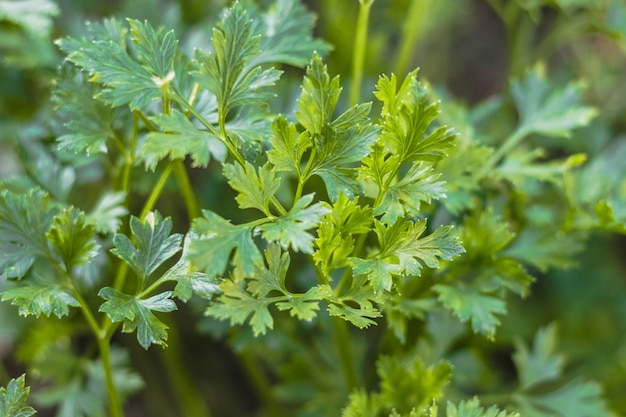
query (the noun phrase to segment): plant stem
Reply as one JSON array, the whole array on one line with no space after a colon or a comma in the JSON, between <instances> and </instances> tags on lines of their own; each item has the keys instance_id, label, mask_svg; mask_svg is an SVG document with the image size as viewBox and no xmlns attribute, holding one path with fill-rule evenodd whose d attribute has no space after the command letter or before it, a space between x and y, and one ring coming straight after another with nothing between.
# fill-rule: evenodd
<instances>
[{"instance_id":1,"label":"plant stem","mask_svg":"<svg viewBox=\"0 0 626 417\"><path fill-rule=\"evenodd\" d=\"M352 67L352 78L350 94L350 105L353 106L359 103L360 99L360 91L362 82L365 57L365 53L367 45L367 39L368 23L370 10L374 0L359 0L360 5L359 10L355 37Z\"/></svg>"},{"instance_id":2,"label":"plant stem","mask_svg":"<svg viewBox=\"0 0 626 417\"><path fill-rule=\"evenodd\" d=\"M182 160L177 160L173 162L174 164L174 173L187 208L188 215L190 220L201 216L198 202L190 182L189 177Z\"/></svg>"},{"instance_id":3,"label":"plant stem","mask_svg":"<svg viewBox=\"0 0 626 417\"><path fill-rule=\"evenodd\" d=\"M110 413L112 417L123 417L124 414L121 402L116 389L114 380L111 360L109 338L102 334L98 338L98 347L105 374L105 380L109 401Z\"/></svg>"},{"instance_id":4,"label":"plant stem","mask_svg":"<svg viewBox=\"0 0 626 417\"><path fill-rule=\"evenodd\" d=\"M345 380L349 392L358 385L358 377L354 361L352 346L347 324L343 319L336 317L332 318L335 335L335 341L338 351Z\"/></svg>"},{"instance_id":5,"label":"plant stem","mask_svg":"<svg viewBox=\"0 0 626 417\"><path fill-rule=\"evenodd\" d=\"M482 171L482 175L484 175L492 168L505 156L511 152L527 135L528 131L522 126L517 129L512 135L507 138L500 148L496 150L485 164Z\"/></svg>"},{"instance_id":6,"label":"plant stem","mask_svg":"<svg viewBox=\"0 0 626 417\"><path fill-rule=\"evenodd\" d=\"M411 61L412 55L419 41L420 37L424 32L429 15L428 10L432 4L432 0L412 0L407 16L404 21L402 36L402 42L397 55L395 65L395 73L399 76L403 76L409 72L409 65Z\"/></svg>"},{"instance_id":7,"label":"plant stem","mask_svg":"<svg viewBox=\"0 0 626 417\"><path fill-rule=\"evenodd\" d=\"M166 167L161 176L155 185L149 197L144 206L139 218L142 222L146 218L147 214L153 209L174 167L174 161L171 161Z\"/></svg>"}]
</instances>

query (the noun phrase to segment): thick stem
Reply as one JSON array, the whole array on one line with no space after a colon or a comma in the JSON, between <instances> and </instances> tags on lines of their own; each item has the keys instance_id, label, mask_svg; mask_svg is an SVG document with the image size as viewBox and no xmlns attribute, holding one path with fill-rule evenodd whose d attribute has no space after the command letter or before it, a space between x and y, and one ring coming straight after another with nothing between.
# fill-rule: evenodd
<instances>
[{"instance_id":1,"label":"thick stem","mask_svg":"<svg viewBox=\"0 0 626 417\"><path fill-rule=\"evenodd\" d=\"M367 39L368 23L370 10L374 0L359 0L360 4L355 37L352 67L352 80L350 94L350 105L353 106L359 103L360 99L360 93L363 75L363 70L365 58L365 53L367 46Z\"/></svg>"}]
</instances>

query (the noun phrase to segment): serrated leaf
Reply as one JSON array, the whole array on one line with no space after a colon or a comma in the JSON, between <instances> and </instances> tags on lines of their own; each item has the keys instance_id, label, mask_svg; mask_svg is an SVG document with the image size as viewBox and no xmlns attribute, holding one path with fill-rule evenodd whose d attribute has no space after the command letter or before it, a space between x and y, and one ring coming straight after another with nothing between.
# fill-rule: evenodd
<instances>
[{"instance_id":1,"label":"serrated leaf","mask_svg":"<svg viewBox=\"0 0 626 417\"><path fill-rule=\"evenodd\" d=\"M97 232L105 234L116 233L121 225L122 221L120 218L128 214L128 210L124 204L126 197L126 193L122 192L114 192L108 191L103 194L95 205L91 212L87 214L87 219L94 224Z\"/></svg>"},{"instance_id":2,"label":"serrated leaf","mask_svg":"<svg viewBox=\"0 0 626 417\"><path fill-rule=\"evenodd\" d=\"M306 230L316 227L319 223L322 216L330 211L330 210L318 202L310 205L313 200L314 194L309 194L300 198L286 215L275 219L273 223L265 223L258 228L262 233L264 238L270 242L279 242L284 249L291 247L294 251L312 254L313 248L314 236Z\"/></svg>"},{"instance_id":3,"label":"serrated leaf","mask_svg":"<svg viewBox=\"0 0 626 417\"><path fill-rule=\"evenodd\" d=\"M20 286L2 292L1 300L6 301L10 300L12 305L18 306L20 316L28 316L32 315L39 318L42 314L48 317L53 314L59 318L69 314L69 307L78 307L79 303L72 293L68 289L61 285L47 280L40 277L35 277L32 279L24 280Z\"/></svg>"},{"instance_id":4,"label":"serrated leaf","mask_svg":"<svg viewBox=\"0 0 626 417\"><path fill-rule=\"evenodd\" d=\"M383 119L381 141L392 155L398 155L401 163L412 161L438 161L445 156L446 149L454 145L455 131L444 126L434 129L430 127L439 113L439 103L429 103L428 91L416 80L417 70L406 76L400 88L396 91L397 80L395 76L382 76L379 80L375 94L378 99L384 103L382 113Z\"/></svg>"},{"instance_id":5,"label":"serrated leaf","mask_svg":"<svg viewBox=\"0 0 626 417\"><path fill-rule=\"evenodd\" d=\"M346 294L341 295L338 299L332 300L327 309L329 314L343 319L362 329L378 323L373 320L382 316L379 310L374 306L373 301L377 298L370 286L366 284L366 279L362 276L357 275L353 277L351 285Z\"/></svg>"},{"instance_id":6,"label":"serrated leaf","mask_svg":"<svg viewBox=\"0 0 626 417\"><path fill-rule=\"evenodd\" d=\"M99 245L94 241L95 227L86 220L85 214L81 211L73 207L69 207L64 209L54 217L51 228L46 235L52 246L60 255L68 272L71 271L72 267L89 263L91 259L97 255L99 250Z\"/></svg>"},{"instance_id":7,"label":"serrated leaf","mask_svg":"<svg viewBox=\"0 0 626 417\"><path fill-rule=\"evenodd\" d=\"M174 61L177 51L178 40L176 38L173 30L166 31L162 27L156 30L146 21L142 22L138 20L131 19L127 19L131 30L131 37L138 53L138 61L155 76L161 78L167 78L174 67Z\"/></svg>"},{"instance_id":8,"label":"serrated leaf","mask_svg":"<svg viewBox=\"0 0 626 417\"><path fill-rule=\"evenodd\" d=\"M253 29L254 33L262 35L259 47L260 53L251 59L247 66L254 66L266 63L283 63L299 67L305 66L314 52L323 53L330 48L324 41L312 38L315 16L311 13L297 0L277 0L257 19L253 20Z\"/></svg>"},{"instance_id":9,"label":"serrated leaf","mask_svg":"<svg viewBox=\"0 0 626 417\"><path fill-rule=\"evenodd\" d=\"M370 281L373 288L376 293L381 293L384 291L390 291L393 283L393 275L401 272L400 265L387 263L378 258L370 259L351 258L354 264L353 271L353 275L366 275Z\"/></svg>"},{"instance_id":10,"label":"serrated leaf","mask_svg":"<svg viewBox=\"0 0 626 417\"><path fill-rule=\"evenodd\" d=\"M158 161L166 157L173 159L183 159L190 154L194 167L207 167L211 158L221 162L225 160L227 153L226 145L208 132L197 128L184 114L174 108L169 115L163 113L151 118L164 132L149 132L140 153L148 162L148 168L154 170Z\"/></svg>"},{"instance_id":11,"label":"serrated leaf","mask_svg":"<svg viewBox=\"0 0 626 417\"><path fill-rule=\"evenodd\" d=\"M0 250L0 277L15 278L21 279L28 271L38 256L47 256L49 252L46 234L50 227L56 210L49 208L49 198L47 194L39 189L31 189L28 193L19 195L7 190L0 191Z\"/></svg>"},{"instance_id":12,"label":"serrated leaf","mask_svg":"<svg viewBox=\"0 0 626 417\"><path fill-rule=\"evenodd\" d=\"M115 247L110 251L129 265L137 274L141 281L145 282L150 275L165 261L181 250L182 235L178 234L169 235L172 229L172 222L170 218L163 219L159 212L149 212L144 221L132 216L130 223L132 236L135 243L124 234L116 234L113 240Z\"/></svg>"},{"instance_id":13,"label":"serrated leaf","mask_svg":"<svg viewBox=\"0 0 626 417\"><path fill-rule=\"evenodd\" d=\"M453 287L448 285L438 284L431 288L438 294L439 301L448 309L462 322L470 321L474 332L483 334L491 338L495 333L496 328L500 322L497 315L506 313L505 303L500 299L489 295L483 294L472 288L465 285L459 284Z\"/></svg>"},{"instance_id":14,"label":"serrated leaf","mask_svg":"<svg viewBox=\"0 0 626 417\"><path fill-rule=\"evenodd\" d=\"M211 316L221 320L230 320L232 325L243 324L251 314L250 322L255 336L265 334L268 328L273 329L273 319L268 309L269 300L255 298L245 290L243 281L237 283L231 280L223 281L221 288L223 293L216 302L212 303L205 311L205 315Z\"/></svg>"},{"instance_id":15,"label":"serrated leaf","mask_svg":"<svg viewBox=\"0 0 626 417\"><path fill-rule=\"evenodd\" d=\"M191 229L197 236L193 237L190 243L190 249L189 259L194 266L206 272L209 277L220 276L224 274L229 261L231 252L235 251L232 261L237 277L249 276L255 272L255 266L263 263L261 254L252 238L253 227L246 225L234 225L216 214L207 210L203 210L204 218L195 219Z\"/></svg>"},{"instance_id":16,"label":"serrated leaf","mask_svg":"<svg viewBox=\"0 0 626 417\"><path fill-rule=\"evenodd\" d=\"M6 387L0 387L0 416L7 417L29 417L37 413L32 407L27 405L28 398L30 393L30 387L25 386L25 376L24 374L17 378L10 380Z\"/></svg>"},{"instance_id":17,"label":"serrated leaf","mask_svg":"<svg viewBox=\"0 0 626 417\"><path fill-rule=\"evenodd\" d=\"M476 397L467 401L461 401L458 406L451 402L447 402L446 413L446 417L520 417L519 413L510 412L498 409L498 407L494 405L486 409L485 407L481 406L479 401Z\"/></svg>"},{"instance_id":18,"label":"serrated leaf","mask_svg":"<svg viewBox=\"0 0 626 417\"><path fill-rule=\"evenodd\" d=\"M274 95L263 88L274 84L280 76L281 72L273 69L263 70L258 66L251 69L245 67L249 60L259 53L260 35L255 35L252 31L252 23L247 13L239 3L235 3L231 8L226 11L221 20L213 30L212 34L213 52L209 54L196 50L195 59L199 64L198 70L193 73L199 84L204 87L216 96L220 116L223 120L231 110L242 106L263 105Z\"/></svg>"},{"instance_id":19,"label":"serrated leaf","mask_svg":"<svg viewBox=\"0 0 626 417\"><path fill-rule=\"evenodd\" d=\"M383 215L381 221L388 223L394 223L398 218L406 216L413 217L419 217L421 202L429 203L434 199L440 199L446 196L444 185L442 181L437 181L439 174L432 174L432 168L428 167L424 167L421 163L415 163L400 180L383 191L383 196L379 205L375 207L374 215Z\"/></svg>"},{"instance_id":20,"label":"serrated leaf","mask_svg":"<svg viewBox=\"0 0 626 417\"><path fill-rule=\"evenodd\" d=\"M537 331L531 352L522 343L517 343L516 350L513 356L514 363L518 372L518 378L520 382L520 388L525 389L529 388L536 384L558 378L562 373L564 362L562 355L556 353L557 334L555 325L551 325Z\"/></svg>"},{"instance_id":21,"label":"serrated leaf","mask_svg":"<svg viewBox=\"0 0 626 417\"><path fill-rule=\"evenodd\" d=\"M342 89L340 86L339 76L335 76L332 81L328 73L326 66L319 55L315 53L306 71L306 75L303 81L301 95L298 101L298 110L295 115L298 122L309 132L313 135L322 133L323 128L332 121L333 113Z\"/></svg>"},{"instance_id":22,"label":"serrated leaf","mask_svg":"<svg viewBox=\"0 0 626 417\"><path fill-rule=\"evenodd\" d=\"M257 169L250 163L246 161L243 167L238 163L228 164L224 164L224 174L232 188L240 193L236 198L240 208L256 208L266 214L270 214L269 209L269 204L273 196L278 190L280 186L280 181L267 163Z\"/></svg>"},{"instance_id":23,"label":"serrated leaf","mask_svg":"<svg viewBox=\"0 0 626 417\"><path fill-rule=\"evenodd\" d=\"M317 316L317 313L319 309L319 301L328 298L332 296L332 289L327 285L319 285L309 289L303 294L297 297L290 297L285 301L281 301L276 303L277 308L282 311L289 310L291 316L300 319L298 320L310 321Z\"/></svg>"},{"instance_id":24,"label":"serrated leaf","mask_svg":"<svg viewBox=\"0 0 626 417\"><path fill-rule=\"evenodd\" d=\"M532 70L528 72L523 80L516 80L511 83L511 93L518 109L520 119L518 130L527 134L536 133L551 136L570 136L572 130L588 124L597 114L597 110L581 104L582 83L570 82L563 90L553 90L550 83L546 79L543 66L539 65Z\"/></svg>"},{"instance_id":25,"label":"serrated leaf","mask_svg":"<svg viewBox=\"0 0 626 417\"><path fill-rule=\"evenodd\" d=\"M176 310L176 304L171 299L172 291L167 291L147 299L141 299L118 291L109 287L105 287L99 291L98 295L107 301L100 306L99 311L106 313L113 322L124 322L123 331L129 333L137 329L137 337L140 344L145 350L152 344L158 344L166 346L167 334L168 326L156 318L152 311L165 312L170 312Z\"/></svg>"},{"instance_id":26,"label":"serrated leaf","mask_svg":"<svg viewBox=\"0 0 626 417\"><path fill-rule=\"evenodd\" d=\"M576 380L549 393L532 395L527 397L529 401L530 409L522 408L522 413L544 413L541 415L547 415L544 410L550 413L550 415L556 415L560 417L581 417L604 416L611 416L612 414L607 406L606 402L602 397L602 390L600 384L595 382L591 382Z\"/></svg>"},{"instance_id":27,"label":"serrated leaf","mask_svg":"<svg viewBox=\"0 0 626 417\"><path fill-rule=\"evenodd\" d=\"M58 149L75 153L84 152L88 155L100 153L107 153L107 141L114 139L116 135L113 129L113 122L115 117L114 110L94 98L99 89L94 83L89 83L85 75L79 71L67 69L64 65L60 76L56 82L52 97L57 113L57 117L64 122L64 128L57 140Z\"/></svg>"},{"instance_id":28,"label":"serrated leaf","mask_svg":"<svg viewBox=\"0 0 626 417\"><path fill-rule=\"evenodd\" d=\"M307 149L312 146L312 142L307 132L298 133L294 124L289 122L283 116L279 116L273 121L272 128L273 133L270 137L270 142L273 148L267 154L268 159L274 166L276 171L280 171L291 172L300 175L302 158Z\"/></svg>"}]
</instances>

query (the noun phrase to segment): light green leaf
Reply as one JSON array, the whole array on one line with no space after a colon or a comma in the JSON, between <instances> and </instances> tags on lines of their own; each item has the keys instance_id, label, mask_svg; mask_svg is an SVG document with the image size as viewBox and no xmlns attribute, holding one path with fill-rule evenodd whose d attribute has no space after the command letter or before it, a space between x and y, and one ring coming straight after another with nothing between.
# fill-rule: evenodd
<instances>
[{"instance_id":1,"label":"light green leaf","mask_svg":"<svg viewBox=\"0 0 626 417\"><path fill-rule=\"evenodd\" d=\"M312 254L313 248L314 236L306 230L316 227L319 223L322 216L330 211L330 210L319 202L311 205L314 195L309 193L298 200L287 214L281 217L277 218L271 223L265 223L258 228L262 233L264 238L270 242L278 241L284 249L291 247L294 251Z\"/></svg>"},{"instance_id":2,"label":"light green leaf","mask_svg":"<svg viewBox=\"0 0 626 417\"><path fill-rule=\"evenodd\" d=\"M486 409L482 406L477 398L466 401L461 401L458 406L451 402L447 402L446 413L446 417L521 417L520 414L498 409L498 407L494 405Z\"/></svg>"},{"instance_id":3,"label":"light green leaf","mask_svg":"<svg viewBox=\"0 0 626 417\"><path fill-rule=\"evenodd\" d=\"M381 293L384 291L390 291L393 283L393 274L399 274L401 271L400 265L387 263L378 258L370 259L351 258L354 264L353 271L353 275L366 275L370 281L373 288L376 293Z\"/></svg>"},{"instance_id":4,"label":"light green leaf","mask_svg":"<svg viewBox=\"0 0 626 417\"><path fill-rule=\"evenodd\" d=\"M130 223L134 244L126 235L116 234L113 240L115 247L110 251L129 265L137 274L141 281L145 282L150 275L164 262L175 254L181 249L182 235L176 234L170 235L172 228L172 222L170 218L163 219L158 212L150 212L144 221L132 216Z\"/></svg>"},{"instance_id":5,"label":"light green leaf","mask_svg":"<svg viewBox=\"0 0 626 417\"><path fill-rule=\"evenodd\" d=\"M267 154L268 159L274 166L276 171L282 171L291 172L300 175L301 169L301 161L304 154L312 145L311 139L307 132L298 134L295 124L288 122L283 116L279 116L273 121L272 128L273 133L270 137L270 142L273 148Z\"/></svg>"},{"instance_id":6,"label":"light green leaf","mask_svg":"<svg viewBox=\"0 0 626 417\"><path fill-rule=\"evenodd\" d=\"M25 385L25 376L24 374L17 378L10 380L6 387L0 387L0 416L7 417L29 417L37 413L32 407L27 405L30 388Z\"/></svg>"},{"instance_id":7,"label":"light green leaf","mask_svg":"<svg viewBox=\"0 0 626 417\"><path fill-rule=\"evenodd\" d=\"M52 246L61 256L67 271L71 271L72 267L89 263L91 259L97 255L99 251L99 245L94 241L95 230L95 226L87 222L86 218L83 212L73 207L69 207L64 209L54 217L51 229L45 234Z\"/></svg>"},{"instance_id":8,"label":"light green leaf","mask_svg":"<svg viewBox=\"0 0 626 417\"><path fill-rule=\"evenodd\" d=\"M167 334L168 326L156 318L152 311L169 312L176 310L176 305L170 297L173 292L167 291L147 299L141 299L118 291L109 287L105 287L97 294L102 298L106 300L100 307L98 311L106 313L113 322L123 322L123 332L128 333L138 330L137 337L140 344L144 349L148 349L151 344L158 344L166 346Z\"/></svg>"},{"instance_id":9,"label":"light green leaf","mask_svg":"<svg viewBox=\"0 0 626 417\"><path fill-rule=\"evenodd\" d=\"M87 218L95 227L97 232L105 234L116 233L121 225L122 222L120 218L128 214L128 210L125 206L126 194L123 192L113 192L109 191L102 194L102 195L91 212L87 214Z\"/></svg>"},{"instance_id":10,"label":"light green leaf","mask_svg":"<svg viewBox=\"0 0 626 417\"><path fill-rule=\"evenodd\" d=\"M138 61L149 71L155 76L161 79L165 79L174 76L169 74L173 72L178 43L173 30L166 31L162 28L156 30L146 21L142 22L132 19L127 19L130 26L131 37L138 53Z\"/></svg>"},{"instance_id":11,"label":"light green leaf","mask_svg":"<svg viewBox=\"0 0 626 417\"><path fill-rule=\"evenodd\" d=\"M551 416L554 415L561 417L577 417L610 416L614 415L610 412L605 400L602 397L602 390L600 384L593 382L589 382L576 380L549 393L533 395L528 397L530 409L522 408L522 415L533 412L542 415L547 415L546 410Z\"/></svg>"},{"instance_id":12,"label":"light green leaf","mask_svg":"<svg viewBox=\"0 0 626 417\"><path fill-rule=\"evenodd\" d=\"M505 302L498 298L481 293L475 289L462 284L456 284L453 286L438 284L431 288L439 295L438 299L446 308L454 313L461 322L471 321L472 328L474 332L483 334L492 339L496 329L500 322L497 315L506 313Z\"/></svg>"},{"instance_id":13,"label":"light green leaf","mask_svg":"<svg viewBox=\"0 0 626 417\"><path fill-rule=\"evenodd\" d=\"M420 211L421 202L430 203L432 199L440 199L446 196L443 182L437 180L440 174L432 174L432 168L427 166L425 167L420 163L414 163L404 176L397 183L393 184L383 191L383 197L378 206L375 207L374 214L378 216L382 214L382 221L388 223L394 223L398 218L406 216L413 217L417 217L421 214Z\"/></svg>"},{"instance_id":14,"label":"light green leaf","mask_svg":"<svg viewBox=\"0 0 626 417\"><path fill-rule=\"evenodd\" d=\"M587 125L598 113L596 109L581 104L581 95L584 84L572 82L561 90L553 90L550 83L546 80L545 71L543 65L537 65L533 70L528 72L523 80L516 80L511 83L511 93L517 106L520 117L518 129L526 134L535 133L558 137L569 137L572 130Z\"/></svg>"},{"instance_id":15,"label":"light green leaf","mask_svg":"<svg viewBox=\"0 0 626 417\"><path fill-rule=\"evenodd\" d=\"M211 158L221 162L226 159L227 149L223 142L206 131L198 129L181 111L173 109L170 114L160 114L151 118L164 132L149 132L140 153L146 160L148 168L154 170L158 161L168 156L171 160L183 159L189 154L195 167L207 167Z\"/></svg>"},{"instance_id":16,"label":"light green leaf","mask_svg":"<svg viewBox=\"0 0 626 417\"><path fill-rule=\"evenodd\" d=\"M239 163L227 164L224 165L224 174L232 188L240 193L236 198L240 208L256 208L266 214L270 215L269 204L273 196L278 190L280 186L280 178L277 178L267 163L258 169L258 173L254 166L246 160L243 168Z\"/></svg>"},{"instance_id":17,"label":"light green leaf","mask_svg":"<svg viewBox=\"0 0 626 417\"><path fill-rule=\"evenodd\" d=\"M377 299L370 285L368 285L366 278L362 275L356 275L352 280L350 287L346 293L331 301L328 308L328 313L332 316L339 317L362 329L377 324L375 319L383 316L380 312L374 305L373 301Z\"/></svg>"},{"instance_id":18,"label":"light green leaf","mask_svg":"<svg viewBox=\"0 0 626 417\"><path fill-rule=\"evenodd\" d=\"M300 319L298 320L311 321L316 317L319 309L319 301L332 297L332 289L327 285L318 285L307 290L307 292L296 297L288 297L286 301L281 301L276 303L277 308L282 311L289 310L291 316Z\"/></svg>"},{"instance_id":19,"label":"light green leaf","mask_svg":"<svg viewBox=\"0 0 626 417\"><path fill-rule=\"evenodd\" d=\"M256 265L262 265L262 256L252 238L253 227L245 224L241 225L234 225L211 211L203 210L204 218L195 219L191 229L196 235L191 240L189 249L190 251L189 258L193 266L205 271L209 277L220 276L224 274L230 258L230 254L234 251L232 262L235 270L235 277L240 278L254 274Z\"/></svg>"}]
</instances>

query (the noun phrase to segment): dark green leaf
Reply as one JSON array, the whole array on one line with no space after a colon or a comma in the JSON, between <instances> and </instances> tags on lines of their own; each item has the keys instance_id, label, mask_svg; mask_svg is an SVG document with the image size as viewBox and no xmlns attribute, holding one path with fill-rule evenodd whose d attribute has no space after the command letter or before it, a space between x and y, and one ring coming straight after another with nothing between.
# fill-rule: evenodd
<instances>
[{"instance_id":1,"label":"dark green leaf","mask_svg":"<svg viewBox=\"0 0 626 417\"><path fill-rule=\"evenodd\" d=\"M6 387L0 387L0 416L5 417L29 417L37 413L32 407L27 405L28 397L30 393L30 387L25 386L25 375L22 375L15 379L11 379Z\"/></svg>"}]
</instances>

